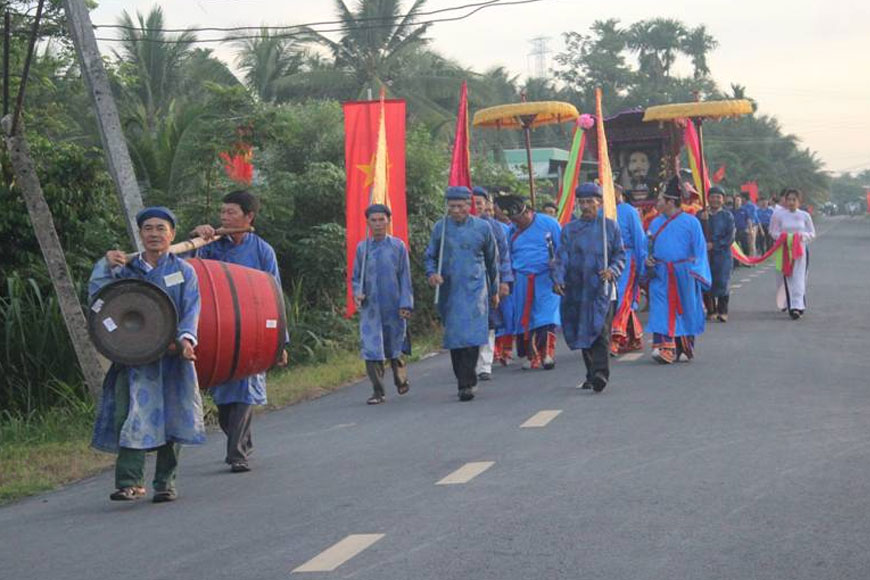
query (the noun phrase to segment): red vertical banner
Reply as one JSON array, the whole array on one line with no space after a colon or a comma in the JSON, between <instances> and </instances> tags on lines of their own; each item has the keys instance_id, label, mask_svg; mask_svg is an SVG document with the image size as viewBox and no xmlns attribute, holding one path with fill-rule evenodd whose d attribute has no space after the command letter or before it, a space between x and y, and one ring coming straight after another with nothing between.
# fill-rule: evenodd
<instances>
[{"instance_id":1,"label":"red vertical banner","mask_svg":"<svg viewBox=\"0 0 870 580\"><path fill-rule=\"evenodd\" d=\"M408 237L405 180L405 100L375 100L367 101L347 102L343 104L345 124L346 208L346 247L347 263L346 286L346 316L350 318L355 312L351 285L353 262L357 246L366 236L365 208L371 203L373 190L386 187L387 204L392 211L392 234L408 244ZM383 168L384 158L386 162L386 184L376 182L378 164ZM381 144L379 157L379 138Z\"/></svg>"},{"instance_id":2,"label":"red vertical banner","mask_svg":"<svg viewBox=\"0 0 870 580\"><path fill-rule=\"evenodd\" d=\"M867 209L865 213L870 214L870 188L865 188L866 199Z\"/></svg>"},{"instance_id":3,"label":"red vertical banner","mask_svg":"<svg viewBox=\"0 0 870 580\"><path fill-rule=\"evenodd\" d=\"M448 180L448 186L464 186L471 189L470 161L469 124L467 98L467 84L464 80L461 86L460 99L458 110L451 164Z\"/></svg>"},{"instance_id":4,"label":"red vertical banner","mask_svg":"<svg viewBox=\"0 0 870 580\"><path fill-rule=\"evenodd\" d=\"M757 203L758 196L759 192L759 188L756 181L749 181L741 184L741 191L747 193L750 199L753 203Z\"/></svg>"}]
</instances>

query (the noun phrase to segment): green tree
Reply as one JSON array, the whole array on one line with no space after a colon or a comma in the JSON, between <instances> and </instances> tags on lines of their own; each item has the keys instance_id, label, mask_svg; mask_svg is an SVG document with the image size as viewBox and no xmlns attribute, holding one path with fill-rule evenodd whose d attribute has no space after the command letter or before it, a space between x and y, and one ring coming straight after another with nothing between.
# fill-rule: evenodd
<instances>
[{"instance_id":1,"label":"green tree","mask_svg":"<svg viewBox=\"0 0 870 580\"><path fill-rule=\"evenodd\" d=\"M296 39L280 32L274 33L263 26L255 38L249 38L233 41L237 48L237 64L244 76L245 85L263 102L275 102L283 100L292 91L294 76L302 72L308 54Z\"/></svg>"}]
</instances>

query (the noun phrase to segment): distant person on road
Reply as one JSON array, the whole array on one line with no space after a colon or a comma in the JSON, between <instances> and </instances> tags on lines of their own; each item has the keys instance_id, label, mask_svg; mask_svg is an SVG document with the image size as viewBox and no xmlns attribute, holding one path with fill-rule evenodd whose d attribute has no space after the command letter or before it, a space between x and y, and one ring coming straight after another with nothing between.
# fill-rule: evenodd
<instances>
[{"instance_id":1,"label":"distant person on road","mask_svg":"<svg viewBox=\"0 0 870 580\"><path fill-rule=\"evenodd\" d=\"M746 211L749 217L748 239L747 243L749 251L746 256L756 257L756 240L758 235L760 222L758 215L758 206L752 202L751 198L748 192L744 191L740 193L742 200L742 206Z\"/></svg>"},{"instance_id":2,"label":"distant person on road","mask_svg":"<svg viewBox=\"0 0 870 580\"><path fill-rule=\"evenodd\" d=\"M787 189L784 198L785 209L774 214L771 221L770 232L774 239L779 238L782 233L787 233L790 237L788 248L789 255L795 258L790 273L783 273L779 280L776 299L778 308L788 312L792 319L800 319L806 309L806 288L808 276L809 251L807 246L816 237L812 217L806 211L800 210L801 194L799 190Z\"/></svg>"},{"instance_id":3,"label":"distant person on road","mask_svg":"<svg viewBox=\"0 0 870 580\"><path fill-rule=\"evenodd\" d=\"M758 255L764 255L772 245L773 240L770 234L770 223L774 210L770 205L770 201L766 198L760 198L758 202L759 206L758 210L759 228L757 239L757 249Z\"/></svg>"},{"instance_id":4,"label":"distant person on road","mask_svg":"<svg viewBox=\"0 0 870 580\"><path fill-rule=\"evenodd\" d=\"M738 195L733 195L728 197L727 207L731 212L734 219L735 229L735 239L742 252L747 256L751 256L749 245L749 230L751 226L752 219L749 210L743 206L743 198ZM735 261L734 267L738 267L739 263Z\"/></svg>"},{"instance_id":5,"label":"distant person on road","mask_svg":"<svg viewBox=\"0 0 870 580\"><path fill-rule=\"evenodd\" d=\"M576 195L581 214L579 218L570 222L563 228L554 266L554 288L561 297L561 317L564 336L567 344L573 350L581 349L586 371L585 379L576 387L601 392L607 385L610 374L609 369L611 326L617 294L616 284L624 268L625 257L619 224L610 219L604 220L599 215L602 196L601 188L596 184L588 182L577 187ZM606 263L604 249L605 237L607 246Z\"/></svg>"},{"instance_id":6,"label":"distant person on road","mask_svg":"<svg viewBox=\"0 0 870 580\"><path fill-rule=\"evenodd\" d=\"M725 190L718 186L712 186L708 193L709 208L706 213L702 212L699 216L702 221L707 221L710 238L706 245L709 257L712 282L709 292L705 294L705 302L708 320L715 318L721 322L727 322L730 293L730 281L733 265L731 250L735 237L735 228L733 215L728 211L723 209Z\"/></svg>"},{"instance_id":7,"label":"distant person on road","mask_svg":"<svg viewBox=\"0 0 870 580\"><path fill-rule=\"evenodd\" d=\"M617 217L625 254L625 264L617 284L617 302L612 325L611 353L620 354L643 349L643 327L637 314L638 300L640 293L640 280L645 273L647 252L647 238L637 209L627 202L623 197L624 192L620 186L616 185L618 198Z\"/></svg>"},{"instance_id":8,"label":"distant person on road","mask_svg":"<svg viewBox=\"0 0 870 580\"><path fill-rule=\"evenodd\" d=\"M543 204L542 208L542 212L551 217L556 218L558 214L558 207L555 203L551 202L547 202Z\"/></svg>"},{"instance_id":9,"label":"distant person on road","mask_svg":"<svg viewBox=\"0 0 870 580\"><path fill-rule=\"evenodd\" d=\"M159 360L145 365L129 366L113 363L105 378L91 445L99 450L118 453L115 468L115 491L109 498L114 501L136 500L146 495L144 479L146 452L157 451L153 484L155 504L177 499L176 478L181 444L202 444L205 440L202 403L194 363L201 303L198 281L193 267L168 251L176 230L176 217L166 207L148 207L139 212L135 218L145 250L129 261L123 251L111 250L96 265L89 280L89 294L91 301L102 287L116 280L139 279L152 283L165 291L177 309L178 321L175 341Z\"/></svg>"},{"instance_id":10,"label":"distant person on road","mask_svg":"<svg viewBox=\"0 0 870 580\"><path fill-rule=\"evenodd\" d=\"M437 305L444 329L443 346L450 350L454 373L457 379L460 401L472 401L478 380L476 370L480 346L488 344L489 326L489 308L498 308L498 252L495 238L489 223L470 215L471 192L467 187L451 186L446 189L447 216L435 225L425 252L425 269L429 284L433 287L440 287Z\"/></svg>"},{"instance_id":11,"label":"distant person on road","mask_svg":"<svg viewBox=\"0 0 870 580\"><path fill-rule=\"evenodd\" d=\"M674 177L667 184L660 197L661 201L659 206L661 213L651 224L649 243L650 247L647 263L647 276L649 280L650 312L647 329L653 333L653 359L662 364L669 364L679 361L683 354L690 361L694 356L695 337L703 333L705 326L705 317L702 293L710 288L711 276L707 253L707 245L700 222L693 216L683 212L681 208L681 185L678 178Z\"/></svg>"},{"instance_id":12,"label":"distant person on road","mask_svg":"<svg viewBox=\"0 0 870 580\"><path fill-rule=\"evenodd\" d=\"M555 219L543 213L537 213L527 206L524 199L518 196L500 196L495 200L512 222L508 239L515 278L512 293L515 308L513 326L517 333L517 351L519 356L527 358L522 368L526 370L543 368L549 370L555 367L556 327L560 325L559 310L560 298L553 290L553 282L551 278L552 261L558 248L561 227Z\"/></svg>"},{"instance_id":13,"label":"distant person on road","mask_svg":"<svg viewBox=\"0 0 870 580\"><path fill-rule=\"evenodd\" d=\"M398 395L405 395L410 388L403 354L410 354L407 326L414 307L414 303L408 252L403 240L387 234L391 219L391 210L383 204L372 204L364 211L370 236L358 243L353 264L352 285L355 304L359 312L361 356L365 362L367 374L373 386L373 394L366 402L370 405L385 403L384 377L386 360L390 365Z\"/></svg>"},{"instance_id":14,"label":"distant person on road","mask_svg":"<svg viewBox=\"0 0 870 580\"><path fill-rule=\"evenodd\" d=\"M505 299L510 295L510 285L513 281L513 274L507 237L508 228L494 219L492 215L492 202L489 194L485 188L478 186L473 188L473 201L478 217L489 224L495 238L498 251L499 291L499 308L490 308L489 325L489 335L488 344L481 345L476 370L479 380L486 381L491 379L492 373L492 365L495 355L496 330L504 326L504 318L505 306L510 303Z\"/></svg>"},{"instance_id":15,"label":"distant person on road","mask_svg":"<svg viewBox=\"0 0 870 580\"><path fill-rule=\"evenodd\" d=\"M230 467L231 472L237 473L250 471L249 458L253 448L252 433L253 407L267 404L266 373L262 372L237 380L232 380L208 389L218 408L219 425L227 437L225 461ZM230 234L198 250L197 257L241 265L271 274L276 280L278 288L282 288L275 251L272 246L254 232ZM221 227L232 229L248 228L253 226L260 207L258 198L243 189L224 195L220 212ZM206 240L212 239L216 235L212 225L204 224L195 228L196 235ZM288 361L288 351L284 348L278 366L286 366ZM289 344L289 333L284 339Z\"/></svg>"}]
</instances>

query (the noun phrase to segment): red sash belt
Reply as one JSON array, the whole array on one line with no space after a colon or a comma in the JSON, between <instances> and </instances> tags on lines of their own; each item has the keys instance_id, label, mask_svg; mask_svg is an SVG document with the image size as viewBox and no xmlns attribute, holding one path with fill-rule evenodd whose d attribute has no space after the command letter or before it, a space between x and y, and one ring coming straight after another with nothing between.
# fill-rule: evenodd
<instances>
[{"instance_id":1,"label":"red sash belt","mask_svg":"<svg viewBox=\"0 0 870 580\"><path fill-rule=\"evenodd\" d=\"M676 317L683 314L683 308L679 293L679 289L674 265L694 261L693 257L684 259L671 262L665 262L657 260L658 263L665 263L667 267L668 324L668 335L672 337L675 336Z\"/></svg>"},{"instance_id":2,"label":"red sash belt","mask_svg":"<svg viewBox=\"0 0 870 580\"><path fill-rule=\"evenodd\" d=\"M636 258L632 256L629 266L630 271L626 287L626 291L623 296L613 322L613 329L622 329L627 325L628 317L632 310L632 306L635 299L637 289L635 285L637 269Z\"/></svg>"},{"instance_id":3,"label":"red sash belt","mask_svg":"<svg viewBox=\"0 0 870 580\"><path fill-rule=\"evenodd\" d=\"M521 319L521 323L524 333L525 338L528 338L530 330L530 323L535 294L535 274L527 274L527 287L523 313Z\"/></svg>"}]
</instances>

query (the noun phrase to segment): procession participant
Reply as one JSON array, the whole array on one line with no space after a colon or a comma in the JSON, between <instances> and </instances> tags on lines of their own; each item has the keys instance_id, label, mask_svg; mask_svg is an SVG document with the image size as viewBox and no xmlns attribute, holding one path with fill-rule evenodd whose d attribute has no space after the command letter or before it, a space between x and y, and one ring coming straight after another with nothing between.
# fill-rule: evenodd
<instances>
[{"instance_id":1,"label":"procession participant","mask_svg":"<svg viewBox=\"0 0 870 580\"><path fill-rule=\"evenodd\" d=\"M708 319L716 318L721 322L727 322L730 290L730 280L733 263L731 248L735 238L735 229L733 215L728 211L723 209L725 190L718 186L712 186L708 193L709 208L706 215L701 215L702 221L706 220L709 224L708 229L710 238L707 244L712 280L710 291L704 295Z\"/></svg>"},{"instance_id":2,"label":"procession participant","mask_svg":"<svg viewBox=\"0 0 870 580\"><path fill-rule=\"evenodd\" d=\"M491 379L492 368L495 352L496 330L504 325L504 311L505 299L510 293L510 283L514 281L507 239L506 228L492 217L492 202L486 189L477 185L472 191L474 204L478 216L489 224L495 238L498 251L499 289L499 308L490 308L489 321L489 336L487 344L481 346L477 363L476 370L479 380L487 381Z\"/></svg>"},{"instance_id":3,"label":"procession participant","mask_svg":"<svg viewBox=\"0 0 870 580\"><path fill-rule=\"evenodd\" d=\"M542 212L551 217L556 218L558 214L558 207L555 203L551 202L547 202L543 204L542 208Z\"/></svg>"},{"instance_id":4,"label":"procession participant","mask_svg":"<svg viewBox=\"0 0 870 580\"><path fill-rule=\"evenodd\" d=\"M625 265L617 283L617 303L612 325L611 354L619 354L643 349L643 328L637 313L640 286L639 282L644 273L647 254L647 238L637 210L624 199L622 187L615 185L618 194L617 217L625 254Z\"/></svg>"},{"instance_id":5,"label":"procession participant","mask_svg":"<svg viewBox=\"0 0 870 580\"><path fill-rule=\"evenodd\" d=\"M440 287L437 305L444 329L443 346L450 350L453 369L457 379L460 401L471 401L474 397L474 388L477 384L476 365L480 346L488 342L489 307L498 308L498 252L494 235L488 223L469 214L471 191L464 186L451 186L446 189L447 210L448 216L437 223L433 229L424 257L426 274L430 285Z\"/></svg>"},{"instance_id":6,"label":"procession participant","mask_svg":"<svg viewBox=\"0 0 870 580\"><path fill-rule=\"evenodd\" d=\"M575 193L581 212L580 218L570 222L562 229L554 266L554 288L561 297L561 317L564 336L567 344L573 350L581 349L587 377L576 387L601 392L606 386L609 379L609 358L612 321L616 296L615 284L623 270L625 259L619 224L599 216L602 197L601 187L588 181L577 187ZM606 264L604 246L605 232L607 247ZM606 232L601 230L606 222Z\"/></svg>"},{"instance_id":7,"label":"procession participant","mask_svg":"<svg viewBox=\"0 0 870 580\"><path fill-rule=\"evenodd\" d=\"M798 319L804 314L806 307L806 287L808 276L809 253L807 246L815 238L815 231L812 218L808 212L799 209L801 198L800 190L788 189L784 197L785 208L774 213L771 220L770 232L775 240L783 233L795 234L793 244L799 244L799 248L792 252L794 259L791 275L784 275L779 279L776 299L778 308L788 311L792 319Z\"/></svg>"},{"instance_id":8,"label":"procession participant","mask_svg":"<svg viewBox=\"0 0 870 580\"><path fill-rule=\"evenodd\" d=\"M553 290L551 263L555 256L561 231L558 221L542 213L536 213L526 206L525 202L520 196L501 196L496 199L496 203L512 221L509 238L510 251L515 278L511 296L514 302L514 327L517 333L517 346L518 356L528 358L522 367L528 370L542 367L550 371L555 365L556 327L560 324L559 311L560 298Z\"/></svg>"},{"instance_id":9,"label":"procession participant","mask_svg":"<svg viewBox=\"0 0 870 580\"><path fill-rule=\"evenodd\" d=\"M702 292L709 289L711 277L704 236L700 222L694 217L681 210L681 188L679 180L675 177L669 181L661 195L660 210L661 214L651 223L649 243L650 248L647 260L647 276L650 280L649 289L650 312L647 330L653 333L653 359L662 364L677 362L682 354L689 360L693 359L695 337L704 331L705 321Z\"/></svg>"},{"instance_id":10,"label":"procession participant","mask_svg":"<svg viewBox=\"0 0 870 580\"><path fill-rule=\"evenodd\" d=\"M385 402L384 378L385 374L385 361L389 360L398 394L405 395L409 389L406 364L401 355L409 353L407 337L407 324L413 310L413 294L408 253L403 240L387 234L391 218L391 210L383 204L372 204L364 211L371 237L358 242L353 265L352 282L354 302L359 311L361 351L361 356L365 362L367 374L373 386L373 395L366 401L369 406Z\"/></svg>"},{"instance_id":11,"label":"procession participant","mask_svg":"<svg viewBox=\"0 0 870 580\"><path fill-rule=\"evenodd\" d=\"M768 249L772 246L773 240L770 234L770 224L772 216L774 212L773 208L769 206L770 202L767 198L760 198L759 203L758 215L760 228L757 238L757 248L758 255L762 255L766 253Z\"/></svg>"},{"instance_id":12,"label":"procession participant","mask_svg":"<svg viewBox=\"0 0 870 580\"><path fill-rule=\"evenodd\" d=\"M196 274L191 266L167 251L175 236L176 218L166 207L150 207L138 212L136 220L145 250L129 261L125 253L118 250L109 251L96 265L89 280L89 296L91 300L103 286L118 279L140 279L161 287L173 302L178 314L176 341L160 359L150 364L131 366L114 363L106 374L92 441L93 448L118 453L115 468L115 491L109 498L116 501L135 500L147 494L144 485L146 451L156 450L157 454L153 486L155 504L177 499L176 475L181 444L202 444L205 440L203 409L194 365L197 330L200 308L200 295Z\"/></svg>"},{"instance_id":13,"label":"procession participant","mask_svg":"<svg viewBox=\"0 0 870 580\"><path fill-rule=\"evenodd\" d=\"M515 328L514 323L516 305L510 292L507 296L500 297L499 310L501 314L501 323L495 330L495 340L493 360L498 362L503 366L509 365L512 361L513 357ZM498 205L491 200L489 204L494 220L502 227L506 240L509 240L511 222ZM511 281L508 288L514 280L512 265L511 268ZM508 243L507 252L509 257L510 251Z\"/></svg>"},{"instance_id":14,"label":"procession participant","mask_svg":"<svg viewBox=\"0 0 870 580\"><path fill-rule=\"evenodd\" d=\"M745 208L749 216L748 238L747 243L749 251L746 256L756 257L756 244L760 223L758 212L758 206L752 202L751 197L748 192L743 191L740 195L742 199L742 207Z\"/></svg>"},{"instance_id":15,"label":"procession participant","mask_svg":"<svg viewBox=\"0 0 870 580\"><path fill-rule=\"evenodd\" d=\"M728 207L734 219L735 229L735 239L743 253L747 256L750 256L749 243L749 229L751 225L751 216L748 209L743 206L743 198L739 195L729 195L727 203ZM734 266L739 268L740 264L735 260Z\"/></svg>"},{"instance_id":16,"label":"procession participant","mask_svg":"<svg viewBox=\"0 0 870 580\"><path fill-rule=\"evenodd\" d=\"M233 380L208 389L217 407L220 427L227 437L227 443L225 461L234 473L250 471L249 458L252 448L252 428L253 406L267 404L265 372L237 380ZM281 289L281 282L274 248L253 232L228 234L196 251L197 257L231 263L252 268L271 274ZM219 219L223 228L232 229L251 228L259 210L259 202L255 195L241 189L223 196ZM216 236L213 226L205 224L195 227L195 234L208 241ZM288 355L285 348L278 365L283 366L287 364Z\"/></svg>"}]
</instances>

